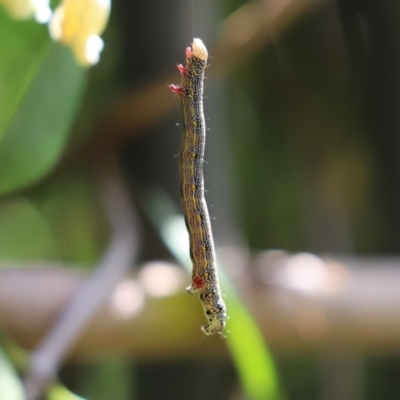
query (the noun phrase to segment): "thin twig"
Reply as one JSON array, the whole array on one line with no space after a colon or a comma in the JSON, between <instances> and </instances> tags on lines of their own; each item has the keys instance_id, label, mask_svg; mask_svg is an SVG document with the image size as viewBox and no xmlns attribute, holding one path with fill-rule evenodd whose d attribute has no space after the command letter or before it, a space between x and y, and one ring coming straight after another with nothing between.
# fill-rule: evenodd
<instances>
[{"instance_id":1,"label":"thin twig","mask_svg":"<svg viewBox=\"0 0 400 400\"><path fill-rule=\"evenodd\" d=\"M108 248L94 273L83 285L54 326L32 354L29 369L25 381L27 400L33 400L39 398L56 376L58 370L66 355L87 324L109 296L112 290L127 272L137 255L139 246L139 234L137 230L138 222L130 204L129 197L115 162L105 163L98 172L100 195L111 229L111 239Z\"/></svg>"}]
</instances>

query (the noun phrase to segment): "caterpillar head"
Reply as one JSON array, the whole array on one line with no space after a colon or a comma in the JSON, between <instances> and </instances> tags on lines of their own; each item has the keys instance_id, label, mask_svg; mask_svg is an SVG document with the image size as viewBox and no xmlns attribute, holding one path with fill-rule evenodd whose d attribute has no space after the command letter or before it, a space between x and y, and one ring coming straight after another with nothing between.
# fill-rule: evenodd
<instances>
[{"instance_id":1,"label":"caterpillar head","mask_svg":"<svg viewBox=\"0 0 400 400\"><path fill-rule=\"evenodd\" d=\"M192 56L198 58L203 61L207 61L208 56L208 52L207 49L201 39L197 38L194 38L192 45L192 53L191 51Z\"/></svg>"}]
</instances>

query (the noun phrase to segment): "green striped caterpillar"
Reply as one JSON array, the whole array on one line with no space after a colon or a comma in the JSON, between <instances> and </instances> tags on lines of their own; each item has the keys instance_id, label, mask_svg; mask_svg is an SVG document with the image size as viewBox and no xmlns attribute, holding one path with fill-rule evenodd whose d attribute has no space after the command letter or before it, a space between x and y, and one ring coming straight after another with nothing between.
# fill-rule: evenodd
<instances>
[{"instance_id":1,"label":"green striped caterpillar","mask_svg":"<svg viewBox=\"0 0 400 400\"><path fill-rule=\"evenodd\" d=\"M189 234L190 244L190 256L193 264L192 283L186 290L191 294L197 294L203 306L208 322L202 329L206 335L222 334L226 323L226 307L221 294L217 274L216 261L213 238L208 210L204 194L203 164L206 132L203 108L203 88L204 72L206 67L208 55L207 49L201 40L194 38L192 48L186 48L186 66L177 65L182 77L181 85L170 85L171 90L180 96L183 119L183 135L180 156L180 193L186 226Z\"/></svg>"}]
</instances>

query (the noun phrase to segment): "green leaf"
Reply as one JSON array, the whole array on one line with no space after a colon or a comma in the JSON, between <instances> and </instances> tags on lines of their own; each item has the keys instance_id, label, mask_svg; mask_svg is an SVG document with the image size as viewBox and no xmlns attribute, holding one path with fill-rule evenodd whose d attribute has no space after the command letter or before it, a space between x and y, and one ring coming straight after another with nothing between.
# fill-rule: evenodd
<instances>
[{"instance_id":1,"label":"green leaf","mask_svg":"<svg viewBox=\"0 0 400 400\"><path fill-rule=\"evenodd\" d=\"M27 199L18 199L16 200L3 202L0 206L0 261L24 261L41 260L48 257L51 251L53 242L50 230L46 222L33 205Z\"/></svg>"},{"instance_id":2,"label":"green leaf","mask_svg":"<svg viewBox=\"0 0 400 400\"><path fill-rule=\"evenodd\" d=\"M273 358L267 346L259 328L254 319L241 301L233 287L226 277L221 276L222 289L225 294L225 299L229 307L229 313L230 317L227 322L227 339L229 347L244 388L249 398L255 400L280 399L278 378Z\"/></svg>"},{"instance_id":3,"label":"green leaf","mask_svg":"<svg viewBox=\"0 0 400 400\"><path fill-rule=\"evenodd\" d=\"M25 400L24 390L21 382L12 366L1 349L0 350L0 399L15 400Z\"/></svg>"},{"instance_id":4,"label":"green leaf","mask_svg":"<svg viewBox=\"0 0 400 400\"><path fill-rule=\"evenodd\" d=\"M54 385L49 389L49 390L47 398L49 400L85 400L85 399L71 392L65 387L58 383Z\"/></svg>"},{"instance_id":5,"label":"green leaf","mask_svg":"<svg viewBox=\"0 0 400 400\"><path fill-rule=\"evenodd\" d=\"M4 194L31 184L43 177L57 162L64 148L82 92L83 84L84 70L77 66L69 49L49 42L41 52L40 62L36 71L32 76L13 112L12 117L8 120L6 125L0 126L0 136L4 139L0 144L0 194Z\"/></svg>"},{"instance_id":6,"label":"green leaf","mask_svg":"<svg viewBox=\"0 0 400 400\"><path fill-rule=\"evenodd\" d=\"M50 180L41 186L33 201L40 213L46 220L52 232L53 248L54 253L52 255L55 259L85 268L92 269L94 264L98 261L108 240L108 226L103 217L103 211L98 201L97 194L92 183L92 177L87 172L80 169L59 173L56 180Z\"/></svg>"},{"instance_id":7,"label":"green leaf","mask_svg":"<svg viewBox=\"0 0 400 400\"><path fill-rule=\"evenodd\" d=\"M227 343L244 390L249 400L277 400L283 398L279 385L275 363L261 332L256 322L239 297L227 278L220 274L222 290L228 311L229 318L227 324ZM157 227L164 242L176 259L190 271L191 267L191 261L189 257L189 242L183 217L176 214L169 198L160 191L149 193L146 200L147 212L149 217Z\"/></svg>"},{"instance_id":8,"label":"green leaf","mask_svg":"<svg viewBox=\"0 0 400 400\"><path fill-rule=\"evenodd\" d=\"M37 71L44 47L48 42L48 35L47 28L32 21L26 22L18 22L11 19L7 14L3 7L0 7L0 50L1 54L0 61L0 143L3 138L8 124L35 73Z\"/></svg>"}]
</instances>

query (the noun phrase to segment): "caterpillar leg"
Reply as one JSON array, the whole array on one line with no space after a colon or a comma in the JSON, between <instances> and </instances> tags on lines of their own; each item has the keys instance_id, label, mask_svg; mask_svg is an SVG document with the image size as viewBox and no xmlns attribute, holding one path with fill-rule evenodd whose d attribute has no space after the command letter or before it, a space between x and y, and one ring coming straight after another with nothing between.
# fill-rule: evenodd
<instances>
[{"instance_id":1,"label":"caterpillar leg","mask_svg":"<svg viewBox=\"0 0 400 400\"><path fill-rule=\"evenodd\" d=\"M186 290L190 295L192 295L196 294L196 289L191 285L187 287Z\"/></svg>"}]
</instances>

